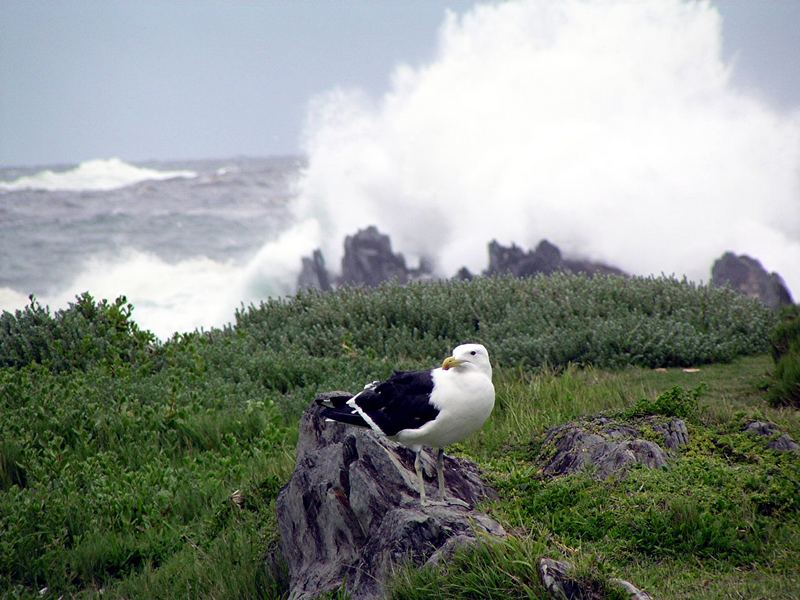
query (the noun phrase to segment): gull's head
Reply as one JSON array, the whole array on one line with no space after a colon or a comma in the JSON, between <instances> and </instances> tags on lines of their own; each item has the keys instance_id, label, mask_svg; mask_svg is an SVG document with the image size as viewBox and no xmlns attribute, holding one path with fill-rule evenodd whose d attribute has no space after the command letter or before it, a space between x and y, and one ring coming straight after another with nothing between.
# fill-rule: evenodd
<instances>
[{"instance_id":1,"label":"gull's head","mask_svg":"<svg viewBox=\"0 0 800 600\"><path fill-rule=\"evenodd\" d=\"M492 374L492 370L487 350L482 344L462 344L454 349L452 355L445 359L442 365L442 370L448 370L453 369L459 371L477 370L483 373L491 379Z\"/></svg>"}]
</instances>

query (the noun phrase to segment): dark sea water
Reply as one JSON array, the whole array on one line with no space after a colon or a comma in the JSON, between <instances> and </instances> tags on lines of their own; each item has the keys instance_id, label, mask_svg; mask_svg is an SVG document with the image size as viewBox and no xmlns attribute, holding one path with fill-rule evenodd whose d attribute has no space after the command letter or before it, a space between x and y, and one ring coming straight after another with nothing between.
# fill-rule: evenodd
<instances>
[{"instance_id":1,"label":"dark sea water","mask_svg":"<svg viewBox=\"0 0 800 600\"><path fill-rule=\"evenodd\" d=\"M55 308L86 288L97 296L113 296L124 293L140 302L139 316L162 335L169 334L169 310L187 313L181 302L221 293L229 280L234 280L253 255L287 226L290 218L289 205L302 163L301 158L284 158L211 160L128 164L116 159L89 161L80 165L40 168L0 168L0 310L20 308L32 293ZM184 321L187 328L213 322L201 317Z\"/></svg>"}]
</instances>

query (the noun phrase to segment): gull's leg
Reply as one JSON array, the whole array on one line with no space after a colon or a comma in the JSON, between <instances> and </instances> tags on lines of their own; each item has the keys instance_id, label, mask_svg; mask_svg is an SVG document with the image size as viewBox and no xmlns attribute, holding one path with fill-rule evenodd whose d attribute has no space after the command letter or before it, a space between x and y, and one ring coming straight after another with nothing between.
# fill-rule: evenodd
<instances>
[{"instance_id":1,"label":"gull's leg","mask_svg":"<svg viewBox=\"0 0 800 600\"><path fill-rule=\"evenodd\" d=\"M445 500L445 490L444 467L444 448L439 448L437 455L437 469L439 492L439 500Z\"/></svg>"},{"instance_id":2,"label":"gull's leg","mask_svg":"<svg viewBox=\"0 0 800 600\"><path fill-rule=\"evenodd\" d=\"M426 501L424 483L421 464L421 454L422 448L416 451L416 456L415 460L414 465L418 480L419 485L420 501L421 505L424 506L426 505Z\"/></svg>"}]
</instances>

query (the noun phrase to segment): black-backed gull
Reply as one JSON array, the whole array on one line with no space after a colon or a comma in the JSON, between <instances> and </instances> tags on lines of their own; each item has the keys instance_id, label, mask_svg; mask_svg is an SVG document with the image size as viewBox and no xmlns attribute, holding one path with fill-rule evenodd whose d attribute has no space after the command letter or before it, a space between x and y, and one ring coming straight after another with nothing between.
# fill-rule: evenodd
<instances>
[{"instance_id":1,"label":"black-backed gull","mask_svg":"<svg viewBox=\"0 0 800 600\"><path fill-rule=\"evenodd\" d=\"M420 459L422 446L437 448L437 470L440 500L445 498L443 463L445 446L461 440L480 429L491 413L495 403L495 391L491 380L492 370L486 348L479 344L464 344L455 348L451 356L445 359L441 367L426 371L396 372L388 379L367 384L361 392L352 397L342 396L317 400L324 407L321 414L329 420L368 428L411 449L416 453L415 468L419 484L421 504L425 504L425 492Z\"/></svg>"}]
</instances>

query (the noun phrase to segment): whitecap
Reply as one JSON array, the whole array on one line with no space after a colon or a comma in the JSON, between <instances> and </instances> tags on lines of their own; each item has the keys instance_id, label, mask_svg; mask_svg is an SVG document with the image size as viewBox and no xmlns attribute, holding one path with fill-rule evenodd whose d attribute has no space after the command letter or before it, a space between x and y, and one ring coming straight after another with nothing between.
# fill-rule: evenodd
<instances>
[{"instance_id":1,"label":"whitecap","mask_svg":"<svg viewBox=\"0 0 800 600\"><path fill-rule=\"evenodd\" d=\"M242 264L231 261L219 261L202 256L169 262L152 253L130 248L111 254L95 255L84 262L68 284L53 292L37 295L37 301L55 311L66 307L78 294L87 291L95 298L112 300L123 294L134 307L133 318L142 328L150 331L163 340L175 333L222 326L230 322L239 306L290 292L294 285L293 266L299 253L309 251L302 241L310 232L300 227L286 232L279 243L265 246L254 260ZM0 288L0 310L12 311L28 305L28 296L9 288ZM291 251L279 252L284 246Z\"/></svg>"},{"instance_id":2,"label":"whitecap","mask_svg":"<svg viewBox=\"0 0 800 600\"><path fill-rule=\"evenodd\" d=\"M194 178L198 174L189 170L159 170L132 165L116 158L90 160L81 163L75 168L65 171L44 170L33 175L21 177L13 181L7 182L0 181L0 190L9 191L32 190L55 191L107 191L121 188L148 180L164 180L178 178Z\"/></svg>"}]
</instances>

